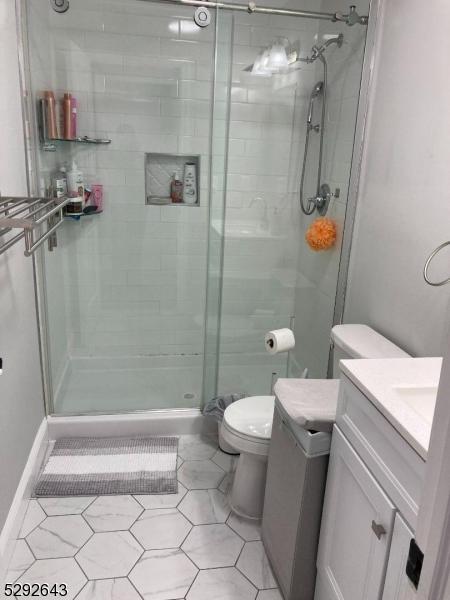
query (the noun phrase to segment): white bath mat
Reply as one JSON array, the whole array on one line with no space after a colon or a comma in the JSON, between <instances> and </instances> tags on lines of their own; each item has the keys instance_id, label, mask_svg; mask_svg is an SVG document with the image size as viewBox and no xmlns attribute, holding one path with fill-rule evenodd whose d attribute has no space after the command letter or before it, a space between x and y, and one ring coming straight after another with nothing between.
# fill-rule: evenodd
<instances>
[{"instance_id":1,"label":"white bath mat","mask_svg":"<svg viewBox=\"0 0 450 600\"><path fill-rule=\"evenodd\" d=\"M178 437L141 437L137 438L64 438L57 440L36 485L35 497L50 497L125 494L164 494L177 493L178 489L176 472Z\"/></svg>"}]
</instances>

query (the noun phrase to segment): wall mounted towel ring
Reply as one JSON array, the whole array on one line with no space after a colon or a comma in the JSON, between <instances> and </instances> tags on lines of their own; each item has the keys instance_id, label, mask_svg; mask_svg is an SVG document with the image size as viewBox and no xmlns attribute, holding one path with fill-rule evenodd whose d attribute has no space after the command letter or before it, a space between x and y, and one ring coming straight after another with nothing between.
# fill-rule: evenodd
<instances>
[{"instance_id":1,"label":"wall mounted towel ring","mask_svg":"<svg viewBox=\"0 0 450 600\"><path fill-rule=\"evenodd\" d=\"M450 245L450 241L446 241L440 245L431 253L426 262L424 268L423 275L425 280L429 285L437 287L450 283L450 277L446 279L439 282L434 282L429 279L428 273L428 269L431 262L436 255L444 248Z\"/></svg>"}]
</instances>

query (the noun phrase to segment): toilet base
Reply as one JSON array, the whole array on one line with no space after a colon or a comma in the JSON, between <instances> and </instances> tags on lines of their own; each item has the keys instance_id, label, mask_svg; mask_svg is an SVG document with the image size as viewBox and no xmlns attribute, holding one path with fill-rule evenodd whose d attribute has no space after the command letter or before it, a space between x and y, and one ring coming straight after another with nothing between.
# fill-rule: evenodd
<instances>
[{"instance_id":1,"label":"toilet base","mask_svg":"<svg viewBox=\"0 0 450 600\"><path fill-rule=\"evenodd\" d=\"M222 434L222 430L219 426L219 435L218 440L220 449L224 452L231 455L237 455L240 453L234 447L225 440Z\"/></svg>"},{"instance_id":2,"label":"toilet base","mask_svg":"<svg viewBox=\"0 0 450 600\"><path fill-rule=\"evenodd\" d=\"M230 505L233 511L240 516L250 519L261 519L263 511L266 478L268 457L266 456L241 452L237 464L230 497Z\"/></svg>"}]
</instances>

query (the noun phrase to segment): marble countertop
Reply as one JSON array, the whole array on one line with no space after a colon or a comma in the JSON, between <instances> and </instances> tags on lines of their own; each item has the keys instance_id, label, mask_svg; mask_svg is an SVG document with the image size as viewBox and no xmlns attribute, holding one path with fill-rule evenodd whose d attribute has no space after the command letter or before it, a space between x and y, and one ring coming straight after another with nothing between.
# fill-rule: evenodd
<instances>
[{"instance_id":1,"label":"marble countertop","mask_svg":"<svg viewBox=\"0 0 450 600\"><path fill-rule=\"evenodd\" d=\"M394 359L367 359L345 360L341 361L340 366L343 373L361 390L402 436L418 453L425 461L427 456L441 368L442 364L442 358L398 358Z\"/></svg>"}]
</instances>

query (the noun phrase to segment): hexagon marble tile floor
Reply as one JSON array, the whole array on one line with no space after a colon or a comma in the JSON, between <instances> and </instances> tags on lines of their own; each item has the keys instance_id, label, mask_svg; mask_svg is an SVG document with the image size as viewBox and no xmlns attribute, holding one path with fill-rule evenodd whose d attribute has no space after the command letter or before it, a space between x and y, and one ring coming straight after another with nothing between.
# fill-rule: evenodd
<instances>
[{"instance_id":1,"label":"hexagon marble tile floor","mask_svg":"<svg viewBox=\"0 0 450 600\"><path fill-rule=\"evenodd\" d=\"M6 581L29 583L66 583L68 588L67 600L251 600L282 600L261 541L259 523L244 520L231 513L226 495L234 460L218 449L216 438L210 436L188 435L179 437L178 477L179 483L178 494L154 495L49 498L30 501L14 551Z\"/></svg>"}]
</instances>

